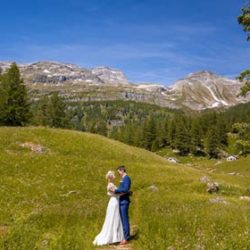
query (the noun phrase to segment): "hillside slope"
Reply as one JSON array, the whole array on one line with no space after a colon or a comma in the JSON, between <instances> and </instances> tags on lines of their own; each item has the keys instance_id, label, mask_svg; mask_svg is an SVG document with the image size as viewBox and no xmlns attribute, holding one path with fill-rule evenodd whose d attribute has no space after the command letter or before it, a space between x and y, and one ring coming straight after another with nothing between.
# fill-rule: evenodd
<instances>
[{"instance_id":1,"label":"hillside slope","mask_svg":"<svg viewBox=\"0 0 250 250\"><path fill-rule=\"evenodd\" d=\"M211 195L205 192L206 185L198 180L205 174L205 170L195 169L181 165L171 165L163 158L145 150L129 146L97 135L72 131L39 127L15 128L1 127L0 132L0 172L1 178L0 201L0 249L93 249L92 240L99 231L103 222L107 203L105 173L121 164L126 165L133 182L133 194L130 212L132 225L140 229L136 238L131 242L133 249L166 249L171 246L175 249L223 249L247 249L249 241L249 230L250 214L248 201L239 200L239 196L249 192L248 187L249 172L244 172L244 176L232 176L228 179L222 178L220 174L207 174L211 179L215 179L220 183L222 192L217 195ZM208 200L217 197L223 198L226 202L212 203ZM153 184L156 188L150 189ZM230 178L235 178L232 183Z\"/></svg>"}]
</instances>

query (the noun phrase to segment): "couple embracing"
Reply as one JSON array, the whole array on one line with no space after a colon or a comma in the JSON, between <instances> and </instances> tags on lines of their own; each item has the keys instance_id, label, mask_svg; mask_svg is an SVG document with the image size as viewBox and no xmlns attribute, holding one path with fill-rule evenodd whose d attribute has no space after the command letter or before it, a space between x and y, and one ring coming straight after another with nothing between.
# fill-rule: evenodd
<instances>
[{"instance_id":1,"label":"couple embracing","mask_svg":"<svg viewBox=\"0 0 250 250\"><path fill-rule=\"evenodd\" d=\"M93 242L94 245L102 245L111 244L119 242L121 246L127 244L130 237L130 229L128 212L130 201L130 197L129 197L132 193L130 190L131 185L131 181L130 177L126 174L126 170L125 166L120 166L116 169L121 178L120 185L118 188L114 185L115 173L112 171L108 171L106 178L108 180L107 191L108 196L111 196L107 207L105 219L101 232L96 236Z\"/></svg>"}]
</instances>

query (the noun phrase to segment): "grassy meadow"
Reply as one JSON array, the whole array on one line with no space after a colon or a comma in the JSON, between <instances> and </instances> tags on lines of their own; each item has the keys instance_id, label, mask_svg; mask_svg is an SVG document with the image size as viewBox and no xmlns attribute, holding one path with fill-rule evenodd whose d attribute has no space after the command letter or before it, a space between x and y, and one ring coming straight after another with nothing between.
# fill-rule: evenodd
<instances>
[{"instance_id":1,"label":"grassy meadow","mask_svg":"<svg viewBox=\"0 0 250 250\"><path fill-rule=\"evenodd\" d=\"M250 249L250 202L238 198L243 195L250 196L250 157L245 157L233 163L203 160L192 160L192 165L182 164L172 164L162 157L142 149L137 148L97 135L67 130L38 127L15 128L1 127L0 133L0 249L12 250L31 249L100 249L92 247L92 242L96 234L100 231L104 218L108 201L106 193L106 184L105 175L108 170L113 169L118 165L125 165L132 180L132 188L134 192L130 209L130 220L137 233L131 243L131 248L141 250L192 249L196 250L215 249L221 250ZM218 194L210 194L206 192L206 184L198 180L205 175L220 184L220 190ZM43 153L37 153L20 145L26 142L31 142L36 145L41 145L46 149ZM221 197L224 202L211 203L210 198ZM236 171L240 175L228 175L228 173ZM153 185L159 190L152 191L149 187ZM115 181L119 182L119 176Z\"/></svg>"}]
</instances>

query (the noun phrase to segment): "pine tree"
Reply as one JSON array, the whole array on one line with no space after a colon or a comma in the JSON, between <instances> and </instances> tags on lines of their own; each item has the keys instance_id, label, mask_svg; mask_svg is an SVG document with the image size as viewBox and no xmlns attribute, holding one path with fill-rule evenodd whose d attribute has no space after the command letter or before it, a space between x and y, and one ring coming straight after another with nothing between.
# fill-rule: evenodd
<instances>
[{"instance_id":1,"label":"pine tree","mask_svg":"<svg viewBox=\"0 0 250 250\"><path fill-rule=\"evenodd\" d=\"M62 98L61 98L57 92L56 92L51 95L49 102L48 110L49 126L51 127L55 127L60 128L67 127L68 123L66 113L66 104Z\"/></svg>"},{"instance_id":2,"label":"pine tree","mask_svg":"<svg viewBox=\"0 0 250 250\"><path fill-rule=\"evenodd\" d=\"M126 124L125 128L124 126L123 128L122 137L122 141L126 143L126 144L133 145L134 141L134 133L135 135L134 126L131 124Z\"/></svg>"},{"instance_id":3,"label":"pine tree","mask_svg":"<svg viewBox=\"0 0 250 250\"><path fill-rule=\"evenodd\" d=\"M5 74L1 75L0 92L0 124L4 125L13 126L21 126L27 124L31 116L30 109L30 104L29 106L27 91L22 79L21 79L19 70L16 64L14 62Z\"/></svg>"},{"instance_id":4,"label":"pine tree","mask_svg":"<svg viewBox=\"0 0 250 250\"><path fill-rule=\"evenodd\" d=\"M188 131L187 126L185 123L184 119L178 119L176 123L176 129L175 144L176 150L177 148L180 152L180 155L185 155L189 153L190 149L190 139Z\"/></svg>"},{"instance_id":5,"label":"pine tree","mask_svg":"<svg viewBox=\"0 0 250 250\"><path fill-rule=\"evenodd\" d=\"M219 142L217 128L215 125L208 130L206 141L206 148L207 152L211 159L212 158L216 158L218 157L219 149Z\"/></svg>"},{"instance_id":6,"label":"pine tree","mask_svg":"<svg viewBox=\"0 0 250 250\"><path fill-rule=\"evenodd\" d=\"M217 122L217 126L218 136L219 143L224 144L222 145L227 145L228 143L227 128L226 124L223 118L224 117L220 118L219 118Z\"/></svg>"},{"instance_id":7,"label":"pine tree","mask_svg":"<svg viewBox=\"0 0 250 250\"><path fill-rule=\"evenodd\" d=\"M101 135L106 136L107 136L107 125L105 121L103 120L101 120L97 122L96 127L96 132Z\"/></svg>"},{"instance_id":8,"label":"pine tree","mask_svg":"<svg viewBox=\"0 0 250 250\"><path fill-rule=\"evenodd\" d=\"M156 138L156 127L154 119L151 115L150 117L145 120L143 127L143 147L148 150L151 150L152 144L153 142Z\"/></svg>"},{"instance_id":9,"label":"pine tree","mask_svg":"<svg viewBox=\"0 0 250 250\"><path fill-rule=\"evenodd\" d=\"M109 135L109 137L116 140L120 140L120 136L119 129L118 127L113 127Z\"/></svg>"},{"instance_id":10,"label":"pine tree","mask_svg":"<svg viewBox=\"0 0 250 250\"><path fill-rule=\"evenodd\" d=\"M202 137L202 129L200 123L201 122L197 119L193 118L192 124L191 127L191 137L190 141L191 145L190 146L192 153L196 154L199 151L203 148Z\"/></svg>"},{"instance_id":11,"label":"pine tree","mask_svg":"<svg viewBox=\"0 0 250 250\"><path fill-rule=\"evenodd\" d=\"M49 99L47 95L45 96L44 96L38 101L37 108L36 107L33 113L33 123L36 125L40 125L45 126L50 125L49 108Z\"/></svg>"},{"instance_id":12,"label":"pine tree","mask_svg":"<svg viewBox=\"0 0 250 250\"><path fill-rule=\"evenodd\" d=\"M169 123L168 122L167 135L166 142L167 140L169 144L172 149L175 148L175 144L176 128L176 121L175 119L171 119Z\"/></svg>"},{"instance_id":13,"label":"pine tree","mask_svg":"<svg viewBox=\"0 0 250 250\"><path fill-rule=\"evenodd\" d=\"M156 138L154 144L155 144L155 148L158 147L158 149L165 147L167 144L166 137L167 131L166 120L165 118L162 122L160 118L159 117L156 121ZM155 151L157 150L153 150L151 151Z\"/></svg>"},{"instance_id":14,"label":"pine tree","mask_svg":"<svg viewBox=\"0 0 250 250\"><path fill-rule=\"evenodd\" d=\"M143 147L143 126L139 125L138 124L135 128L133 142L134 145L138 147Z\"/></svg>"},{"instance_id":15,"label":"pine tree","mask_svg":"<svg viewBox=\"0 0 250 250\"><path fill-rule=\"evenodd\" d=\"M170 121L169 117L167 117L164 122L163 129L164 133L163 131L163 138L164 146L169 146L170 144L169 133L168 128L169 130L169 125Z\"/></svg>"}]
</instances>

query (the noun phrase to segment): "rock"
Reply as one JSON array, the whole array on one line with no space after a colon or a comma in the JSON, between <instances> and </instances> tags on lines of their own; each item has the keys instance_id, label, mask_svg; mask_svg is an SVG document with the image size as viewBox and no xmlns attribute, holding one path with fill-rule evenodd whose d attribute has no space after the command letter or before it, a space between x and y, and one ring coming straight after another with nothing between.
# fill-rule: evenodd
<instances>
[{"instance_id":1,"label":"rock","mask_svg":"<svg viewBox=\"0 0 250 250\"><path fill-rule=\"evenodd\" d=\"M228 175L237 175L237 173L235 172L232 172L228 173Z\"/></svg>"},{"instance_id":2,"label":"rock","mask_svg":"<svg viewBox=\"0 0 250 250\"><path fill-rule=\"evenodd\" d=\"M210 173L211 173L217 170L215 169L211 169L207 172Z\"/></svg>"},{"instance_id":3,"label":"rock","mask_svg":"<svg viewBox=\"0 0 250 250\"><path fill-rule=\"evenodd\" d=\"M214 203L219 203L228 204L228 203L224 198L220 197L215 197L217 198L213 198L209 200L209 202Z\"/></svg>"},{"instance_id":4,"label":"rock","mask_svg":"<svg viewBox=\"0 0 250 250\"><path fill-rule=\"evenodd\" d=\"M203 176L200 178L200 182L204 183L208 183L210 180L207 176Z\"/></svg>"},{"instance_id":5,"label":"rock","mask_svg":"<svg viewBox=\"0 0 250 250\"><path fill-rule=\"evenodd\" d=\"M177 149L173 149L172 152L174 153L178 153L181 152Z\"/></svg>"},{"instance_id":6,"label":"rock","mask_svg":"<svg viewBox=\"0 0 250 250\"><path fill-rule=\"evenodd\" d=\"M207 184L207 192L212 193L218 192L219 190L219 184L216 182L211 182L213 183L210 182L208 183Z\"/></svg>"},{"instance_id":7,"label":"rock","mask_svg":"<svg viewBox=\"0 0 250 250\"><path fill-rule=\"evenodd\" d=\"M108 67L98 67L91 70L92 74L96 76L100 79L105 83L112 84L125 84L125 85L129 84L129 83L125 75L122 71L116 69L112 69Z\"/></svg>"},{"instance_id":8,"label":"rock","mask_svg":"<svg viewBox=\"0 0 250 250\"><path fill-rule=\"evenodd\" d=\"M120 127L124 125L124 121L120 120L109 120L108 122L109 126L114 127Z\"/></svg>"},{"instance_id":9,"label":"rock","mask_svg":"<svg viewBox=\"0 0 250 250\"><path fill-rule=\"evenodd\" d=\"M162 92L166 91L166 87L162 85L154 84L139 84L141 85L137 85L138 90L139 89L143 89L148 91L157 92L161 93Z\"/></svg>"},{"instance_id":10,"label":"rock","mask_svg":"<svg viewBox=\"0 0 250 250\"><path fill-rule=\"evenodd\" d=\"M172 157L167 157L168 162L173 163L178 163L178 160Z\"/></svg>"},{"instance_id":11,"label":"rock","mask_svg":"<svg viewBox=\"0 0 250 250\"><path fill-rule=\"evenodd\" d=\"M226 151L222 150L220 150L218 154L218 158L220 159L224 159L228 157L228 153Z\"/></svg>"},{"instance_id":12,"label":"rock","mask_svg":"<svg viewBox=\"0 0 250 250\"><path fill-rule=\"evenodd\" d=\"M156 186L154 185L150 185L152 186L148 187L148 190L152 192L158 192L159 190L160 189Z\"/></svg>"},{"instance_id":13,"label":"rock","mask_svg":"<svg viewBox=\"0 0 250 250\"><path fill-rule=\"evenodd\" d=\"M232 156L228 156L226 160L229 161L233 161L237 160L236 156L230 155Z\"/></svg>"},{"instance_id":14,"label":"rock","mask_svg":"<svg viewBox=\"0 0 250 250\"><path fill-rule=\"evenodd\" d=\"M222 161L218 161L213 165L216 166L222 163Z\"/></svg>"},{"instance_id":15,"label":"rock","mask_svg":"<svg viewBox=\"0 0 250 250\"><path fill-rule=\"evenodd\" d=\"M250 201L250 196L240 196L240 200L243 200Z\"/></svg>"},{"instance_id":16,"label":"rock","mask_svg":"<svg viewBox=\"0 0 250 250\"><path fill-rule=\"evenodd\" d=\"M39 144L36 144L32 142L26 142L24 143L19 143L20 146L24 148L30 149L33 152L37 153L41 154L39 153L44 153L46 150L47 149Z\"/></svg>"}]
</instances>

